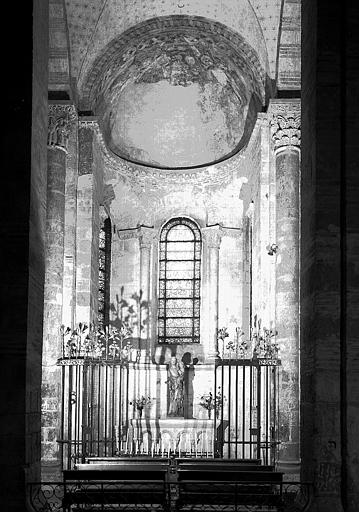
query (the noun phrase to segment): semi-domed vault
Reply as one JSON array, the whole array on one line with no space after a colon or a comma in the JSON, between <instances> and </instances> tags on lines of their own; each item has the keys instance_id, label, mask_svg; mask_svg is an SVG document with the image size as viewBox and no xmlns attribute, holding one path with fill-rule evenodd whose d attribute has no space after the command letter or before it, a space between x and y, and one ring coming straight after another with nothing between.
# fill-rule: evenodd
<instances>
[{"instance_id":1,"label":"semi-domed vault","mask_svg":"<svg viewBox=\"0 0 359 512\"><path fill-rule=\"evenodd\" d=\"M97 59L87 77L82 93L82 102L98 116L106 143L110 150L122 158L146 165L167 168L182 168L197 167L220 161L240 150L248 140L258 111L264 101L265 77L255 52L239 35L218 23L201 18L186 16L169 16L136 25L111 42Z\"/></svg>"}]
</instances>

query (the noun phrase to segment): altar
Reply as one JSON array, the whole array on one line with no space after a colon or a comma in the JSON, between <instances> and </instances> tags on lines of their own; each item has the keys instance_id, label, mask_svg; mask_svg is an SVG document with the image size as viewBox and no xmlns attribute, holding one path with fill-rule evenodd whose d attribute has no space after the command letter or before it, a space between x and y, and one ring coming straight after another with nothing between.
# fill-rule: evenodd
<instances>
[{"instance_id":1,"label":"altar","mask_svg":"<svg viewBox=\"0 0 359 512\"><path fill-rule=\"evenodd\" d=\"M214 457L214 421L209 419L205 420L177 418L169 418L156 420L150 419L139 419L131 420L128 427L122 436L118 435L118 441L119 453L123 455L146 455L168 457L172 455L176 455L180 457Z\"/></svg>"}]
</instances>

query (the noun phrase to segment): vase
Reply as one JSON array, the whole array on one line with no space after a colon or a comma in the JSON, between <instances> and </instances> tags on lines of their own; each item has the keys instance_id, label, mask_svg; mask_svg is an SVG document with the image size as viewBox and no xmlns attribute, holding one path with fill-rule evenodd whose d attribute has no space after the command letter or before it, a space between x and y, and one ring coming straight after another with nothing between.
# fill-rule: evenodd
<instances>
[{"instance_id":1,"label":"vase","mask_svg":"<svg viewBox=\"0 0 359 512\"><path fill-rule=\"evenodd\" d=\"M210 409L207 410L208 414L208 419L211 419L211 416L212 410Z\"/></svg>"},{"instance_id":2,"label":"vase","mask_svg":"<svg viewBox=\"0 0 359 512\"><path fill-rule=\"evenodd\" d=\"M143 410L142 408L138 408L137 410L139 420L140 419L142 418L142 414Z\"/></svg>"}]
</instances>

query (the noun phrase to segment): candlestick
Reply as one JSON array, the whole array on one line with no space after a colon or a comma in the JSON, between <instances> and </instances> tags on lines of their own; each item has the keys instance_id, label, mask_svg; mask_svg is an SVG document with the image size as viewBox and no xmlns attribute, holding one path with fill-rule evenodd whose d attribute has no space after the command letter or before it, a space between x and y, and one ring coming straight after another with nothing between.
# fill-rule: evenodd
<instances>
[{"instance_id":1,"label":"candlestick","mask_svg":"<svg viewBox=\"0 0 359 512\"><path fill-rule=\"evenodd\" d=\"M127 429L126 440L126 453L130 452L129 451L129 432Z\"/></svg>"}]
</instances>

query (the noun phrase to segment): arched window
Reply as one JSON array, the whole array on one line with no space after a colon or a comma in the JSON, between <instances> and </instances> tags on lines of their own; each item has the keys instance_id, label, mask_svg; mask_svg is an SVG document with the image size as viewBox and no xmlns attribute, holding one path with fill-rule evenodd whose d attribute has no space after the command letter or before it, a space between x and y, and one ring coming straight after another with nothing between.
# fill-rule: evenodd
<instances>
[{"instance_id":1,"label":"arched window","mask_svg":"<svg viewBox=\"0 0 359 512\"><path fill-rule=\"evenodd\" d=\"M112 231L110 218L106 218L104 221L99 233L99 278L98 301L98 326L102 328L109 324L110 294L110 280L111 258L111 243Z\"/></svg>"},{"instance_id":2,"label":"arched window","mask_svg":"<svg viewBox=\"0 0 359 512\"><path fill-rule=\"evenodd\" d=\"M160 239L159 266L158 340L161 343L194 343L199 342L200 336L200 277L201 255L201 234L197 225L188 218L176 218L168 221L162 229Z\"/></svg>"}]
</instances>

